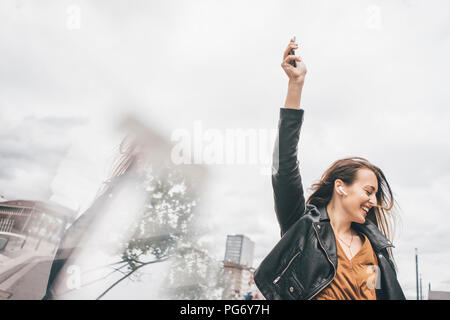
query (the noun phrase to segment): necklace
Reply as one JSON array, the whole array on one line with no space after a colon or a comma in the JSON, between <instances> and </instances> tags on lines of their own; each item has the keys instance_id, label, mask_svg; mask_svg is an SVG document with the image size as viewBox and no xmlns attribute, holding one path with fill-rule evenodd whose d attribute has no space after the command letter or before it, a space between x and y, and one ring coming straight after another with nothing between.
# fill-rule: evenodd
<instances>
[{"instance_id":1,"label":"necklace","mask_svg":"<svg viewBox=\"0 0 450 320\"><path fill-rule=\"evenodd\" d=\"M351 246L353 239L354 236L351 230L350 228L350 230L352 234L352 235L351 239L350 244L348 244L338 235L337 234L338 238L342 241L341 242L347 246L350 253L351 258L350 259L353 257L353 254L351 250Z\"/></svg>"}]
</instances>

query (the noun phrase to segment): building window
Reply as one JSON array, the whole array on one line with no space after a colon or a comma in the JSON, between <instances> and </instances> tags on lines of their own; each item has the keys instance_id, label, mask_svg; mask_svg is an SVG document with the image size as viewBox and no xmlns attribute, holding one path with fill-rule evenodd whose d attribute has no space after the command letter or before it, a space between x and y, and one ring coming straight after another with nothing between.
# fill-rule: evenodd
<instances>
[{"instance_id":1,"label":"building window","mask_svg":"<svg viewBox=\"0 0 450 320\"><path fill-rule=\"evenodd\" d=\"M15 222L14 219L8 218L0 218L0 232L11 232Z\"/></svg>"}]
</instances>

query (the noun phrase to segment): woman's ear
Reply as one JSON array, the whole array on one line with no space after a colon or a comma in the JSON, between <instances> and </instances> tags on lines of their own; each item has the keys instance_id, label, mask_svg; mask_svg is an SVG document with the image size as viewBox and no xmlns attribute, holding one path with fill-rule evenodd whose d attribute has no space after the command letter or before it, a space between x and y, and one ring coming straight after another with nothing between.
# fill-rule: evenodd
<instances>
[{"instance_id":1,"label":"woman's ear","mask_svg":"<svg viewBox=\"0 0 450 320\"><path fill-rule=\"evenodd\" d=\"M339 190L338 194L344 195L348 195L344 189L344 185L345 185L342 180L338 179L336 179L335 182L335 188L336 186L337 190Z\"/></svg>"}]
</instances>

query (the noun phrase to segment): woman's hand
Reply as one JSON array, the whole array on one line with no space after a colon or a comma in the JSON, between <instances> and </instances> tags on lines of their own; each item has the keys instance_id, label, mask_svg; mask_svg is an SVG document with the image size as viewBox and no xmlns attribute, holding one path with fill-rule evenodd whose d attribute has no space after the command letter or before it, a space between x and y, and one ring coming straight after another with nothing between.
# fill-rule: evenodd
<instances>
[{"instance_id":1,"label":"woman's hand","mask_svg":"<svg viewBox=\"0 0 450 320\"><path fill-rule=\"evenodd\" d=\"M300 109L301 96L305 77L307 72L306 66L300 57L293 55L289 54L292 49L297 50L298 46L292 38L290 42L284 53L283 57L283 61L281 65L283 69L286 73L289 78L288 90L285 103L285 108L296 109ZM297 61L296 62L296 67L292 66L289 62L293 60Z\"/></svg>"},{"instance_id":2,"label":"woman's hand","mask_svg":"<svg viewBox=\"0 0 450 320\"><path fill-rule=\"evenodd\" d=\"M289 78L289 82L299 83L303 83L307 72L306 66L301 58L297 56L289 54L292 49L298 49L298 44L294 42L294 39L291 40L283 55L283 61L281 65L283 69ZM293 60L297 61L296 62L296 67L292 66L289 62Z\"/></svg>"}]
</instances>

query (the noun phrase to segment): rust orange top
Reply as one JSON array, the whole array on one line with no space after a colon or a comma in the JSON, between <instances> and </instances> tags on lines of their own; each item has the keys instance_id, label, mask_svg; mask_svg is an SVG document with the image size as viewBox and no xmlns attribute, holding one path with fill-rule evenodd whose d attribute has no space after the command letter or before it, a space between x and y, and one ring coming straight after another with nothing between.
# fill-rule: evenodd
<instances>
[{"instance_id":1,"label":"rust orange top","mask_svg":"<svg viewBox=\"0 0 450 320\"><path fill-rule=\"evenodd\" d=\"M360 250L349 260L342 248L338 240L336 240L337 248L338 263L335 277L330 284L321 291L317 296L312 299L317 300L376 300L376 296L375 289L378 272L378 267L377 258L369 240L366 235L362 234L363 238L363 244Z\"/></svg>"}]
</instances>

